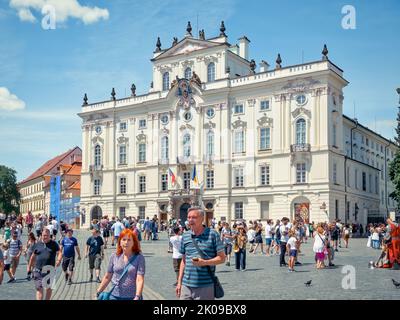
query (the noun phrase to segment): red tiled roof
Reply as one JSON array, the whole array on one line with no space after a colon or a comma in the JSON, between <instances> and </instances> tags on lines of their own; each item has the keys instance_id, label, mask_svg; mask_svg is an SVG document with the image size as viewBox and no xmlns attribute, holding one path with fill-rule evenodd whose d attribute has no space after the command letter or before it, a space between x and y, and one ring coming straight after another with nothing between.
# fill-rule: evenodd
<instances>
[{"instance_id":1,"label":"red tiled roof","mask_svg":"<svg viewBox=\"0 0 400 320\"><path fill-rule=\"evenodd\" d=\"M68 170L65 174L70 175L81 175L82 163L80 162L75 162Z\"/></svg>"},{"instance_id":2,"label":"red tiled roof","mask_svg":"<svg viewBox=\"0 0 400 320\"><path fill-rule=\"evenodd\" d=\"M79 147L74 147L76 148L71 149L64 153L60 155L59 155L52 159L48 161L44 164L27 178L20 182L19 185L42 176L46 174L62 161L62 160L74 151L74 150Z\"/></svg>"},{"instance_id":3,"label":"red tiled roof","mask_svg":"<svg viewBox=\"0 0 400 320\"><path fill-rule=\"evenodd\" d=\"M75 181L72 185L67 188L69 189L73 189L80 190L81 188L81 184L79 180L77 181Z\"/></svg>"}]
</instances>

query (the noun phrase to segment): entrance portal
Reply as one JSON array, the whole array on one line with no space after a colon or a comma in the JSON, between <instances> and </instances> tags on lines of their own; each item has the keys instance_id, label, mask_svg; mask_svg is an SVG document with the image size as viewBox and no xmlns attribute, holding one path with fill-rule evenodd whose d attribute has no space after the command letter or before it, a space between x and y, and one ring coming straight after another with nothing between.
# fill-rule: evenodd
<instances>
[{"instance_id":1,"label":"entrance portal","mask_svg":"<svg viewBox=\"0 0 400 320\"><path fill-rule=\"evenodd\" d=\"M181 220L181 223L182 225L186 222L188 214L188 209L190 208L190 204L186 203L184 203L180 208L180 214L179 216Z\"/></svg>"},{"instance_id":2,"label":"entrance portal","mask_svg":"<svg viewBox=\"0 0 400 320\"><path fill-rule=\"evenodd\" d=\"M95 219L100 220L102 216L102 211L101 207L97 206L96 206L92 208L91 213L91 221L93 221Z\"/></svg>"}]
</instances>

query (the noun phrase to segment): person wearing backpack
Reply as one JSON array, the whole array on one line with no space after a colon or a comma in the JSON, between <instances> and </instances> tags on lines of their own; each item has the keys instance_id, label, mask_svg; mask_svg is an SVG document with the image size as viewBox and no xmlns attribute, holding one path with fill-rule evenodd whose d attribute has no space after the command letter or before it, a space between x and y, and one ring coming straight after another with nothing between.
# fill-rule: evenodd
<instances>
[{"instance_id":1,"label":"person wearing backpack","mask_svg":"<svg viewBox=\"0 0 400 320\"><path fill-rule=\"evenodd\" d=\"M11 273L13 276L13 281L10 282L15 282L16 278L15 277L16 271L18 267L19 263L19 260L22 253L23 246L22 241L18 239L18 232L14 231L12 235L12 238L9 242L9 254L11 262Z\"/></svg>"}]
</instances>

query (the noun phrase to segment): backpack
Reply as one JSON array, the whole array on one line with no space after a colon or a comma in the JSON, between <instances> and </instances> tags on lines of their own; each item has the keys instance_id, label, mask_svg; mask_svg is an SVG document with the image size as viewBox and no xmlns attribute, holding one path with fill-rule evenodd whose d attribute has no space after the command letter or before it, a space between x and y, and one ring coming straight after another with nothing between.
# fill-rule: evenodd
<instances>
[{"instance_id":1,"label":"backpack","mask_svg":"<svg viewBox=\"0 0 400 320\"><path fill-rule=\"evenodd\" d=\"M280 240L281 238L280 226L276 229L275 238L275 239Z\"/></svg>"}]
</instances>

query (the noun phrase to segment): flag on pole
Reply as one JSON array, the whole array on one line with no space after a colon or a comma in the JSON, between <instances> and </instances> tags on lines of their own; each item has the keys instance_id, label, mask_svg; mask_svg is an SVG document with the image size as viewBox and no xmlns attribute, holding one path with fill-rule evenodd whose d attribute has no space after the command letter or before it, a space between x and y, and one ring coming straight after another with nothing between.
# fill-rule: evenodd
<instances>
[{"instance_id":1,"label":"flag on pole","mask_svg":"<svg viewBox=\"0 0 400 320\"><path fill-rule=\"evenodd\" d=\"M169 169L169 175L171 178L172 185L174 185L176 180L176 178L174 174L170 168Z\"/></svg>"},{"instance_id":2,"label":"flag on pole","mask_svg":"<svg viewBox=\"0 0 400 320\"><path fill-rule=\"evenodd\" d=\"M196 165L194 165L192 175L192 181L193 181L195 186L198 186L198 180L196 168Z\"/></svg>"}]
</instances>

